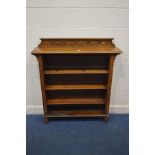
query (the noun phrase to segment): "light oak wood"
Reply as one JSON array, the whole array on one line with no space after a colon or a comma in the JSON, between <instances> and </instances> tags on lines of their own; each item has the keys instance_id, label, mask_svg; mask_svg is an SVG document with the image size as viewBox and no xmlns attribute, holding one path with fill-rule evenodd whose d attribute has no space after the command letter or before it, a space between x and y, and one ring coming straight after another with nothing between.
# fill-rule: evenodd
<instances>
[{"instance_id":1,"label":"light oak wood","mask_svg":"<svg viewBox=\"0 0 155 155\"><path fill-rule=\"evenodd\" d=\"M109 112L110 101L111 93L112 78L113 74L113 68L114 62L116 55L111 55L110 57L109 66L109 70L108 83L107 88L108 86L106 98L106 103L105 114L108 114ZM105 118L104 121L107 122L108 120L108 118Z\"/></svg>"},{"instance_id":2,"label":"light oak wood","mask_svg":"<svg viewBox=\"0 0 155 155\"><path fill-rule=\"evenodd\" d=\"M103 117L104 122L108 122L111 91L112 78L114 62L116 55L121 53L121 50L112 42L113 38L94 38L90 39L88 38L77 39L67 38L69 39L61 38L42 38L40 44L31 53L37 57L39 63L40 75L41 86L44 112L44 122L48 124L48 118L53 117ZM62 75L68 76L70 80L75 77L71 76L71 74L81 76L81 84L70 84L66 84L71 81L64 80ZM90 98L93 96L89 95L90 91L103 91L103 96L100 95L100 98ZM81 91L86 91L87 95L79 93L77 98L73 98L70 92L73 90L78 92ZM56 77L63 81L63 84L58 84L51 78ZM87 79L82 77L84 76L88 77L95 76L93 79L89 78L88 80L90 84L82 84ZM59 99L55 98L56 94L61 96L63 92L64 98ZM77 59L78 61L74 62L72 58L73 55L76 56L75 60ZM65 65L58 64L58 61L62 61ZM102 82L97 76L103 76ZM90 61L90 55L92 56L94 61ZM54 55L58 58L55 60ZM83 57L79 60L79 56ZM83 68L86 64L87 68ZM76 65L77 69L73 69ZM82 58L82 65L80 64ZM92 75L86 75L88 74L94 74ZM102 74L108 74L106 75L100 75ZM47 84L49 83L55 83L53 84ZM88 59L89 61L84 61ZM93 83L98 83L94 85ZM50 76L54 74L54 76ZM73 82L77 83L77 81Z\"/></svg>"},{"instance_id":3,"label":"light oak wood","mask_svg":"<svg viewBox=\"0 0 155 155\"><path fill-rule=\"evenodd\" d=\"M119 48L114 45L112 41L114 39L112 38L94 38L90 39L86 38L80 39L73 39L69 38L63 39L57 39L55 38L51 39L47 38L43 38L42 40L41 38L41 42L38 47L33 50L32 54L36 55L39 54L100 54L98 53L106 54L110 54L115 53L113 54L118 54L121 52Z\"/></svg>"},{"instance_id":4,"label":"light oak wood","mask_svg":"<svg viewBox=\"0 0 155 155\"><path fill-rule=\"evenodd\" d=\"M66 70L62 70L58 69L59 70L46 70L45 69L44 74L108 74L108 70L98 69L95 70L91 69L92 70L84 69L82 70L78 69L74 70L76 69L72 70L74 69L67 70L66 68Z\"/></svg>"},{"instance_id":5,"label":"light oak wood","mask_svg":"<svg viewBox=\"0 0 155 155\"><path fill-rule=\"evenodd\" d=\"M47 108L46 99L45 84L44 75L43 60L41 55L37 55L37 57L39 64L40 78L41 87L42 93L43 106L44 114L45 116L47 113ZM48 122L47 118L46 121L47 122Z\"/></svg>"},{"instance_id":6,"label":"light oak wood","mask_svg":"<svg viewBox=\"0 0 155 155\"><path fill-rule=\"evenodd\" d=\"M101 98L79 98L73 99L75 98L72 98L68 99L51 99L47 100L47 104L49 105L60 104L105 104L105 100Z\"/></svg>"},{"instance_id":7,"label":"light oak wood","mask_svg":"<svg viewBox=\"0 0 155 155\"><path fill-rule=\"evenodd\" d=\"M75 90L90 89L107 89L106 85L100 84L75 84L77 85L73 84L72 85L70 84L71 85L59 84L61 85L55 84L51 84L53 85L46 85L46 90Z\"/></svg>"},{"instance_id":8,"label":"light oak wood","mask_svg":"<svg viewBox=\"0 0 155 155\"><path fill-rule=\"evenodd\" d=\"M50 53L55 54L120 54L120 49L118 48L112 48L114 49L108 48L94 48L96 47L92 48L93 47L87 48L67 48L61 47L63 48L58 47L60 48L54 47L56 48L38 48L38 47L34 49L33 52L34 55L41 54L52 54Z\"/></svg>"}]
</instances>

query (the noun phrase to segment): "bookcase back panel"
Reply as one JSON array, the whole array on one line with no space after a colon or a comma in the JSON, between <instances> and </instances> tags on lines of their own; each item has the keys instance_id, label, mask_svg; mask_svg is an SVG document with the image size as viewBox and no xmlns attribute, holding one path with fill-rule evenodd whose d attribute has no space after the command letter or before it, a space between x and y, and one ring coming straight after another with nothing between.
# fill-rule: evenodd
<instances>
[{"instance_id":1,"label":"bookcase back panel","mask_svg":"<svg viewBox=\"0 0 155 155\"><path fill-rule=\"evenodd\" d=\"M96 74L98 75L93 74L89 74L77 75L70 74L68 75L45 75L45 83L48 84L107 84L108 76L109 75L103 74Z\"/></svg>"},{"instance_id":2,"label":"bookcase back panel","mask_svg":"<svg viewBox=\"0 0 155 155\"><path fill-rule=\"evenodd\" d=\"M44 55L43 58L44 68L47 69L108 69L109 59L109 55L107 54L95 54L97 55L91 54L81 54L77 55L73 54L53 54L51 55Z\"/></svg>"},{"instance_id":3,"label":"bookcase back panel","mask_svg":"<svg viewBox=\"0 0 155 155\"><path fill-rule=\"evenodd\" d=\"M73 105L48 105L48 111L54 111L52 110L56 111L60 111L64 110L62 111L68 110L66 111L71 110L72 111L73 109L73 112L76 108L77 112L79 110L103 110L104 112L105 106L104 104L100 105L95 104L97 105L87 105L89 104L85 105L86 104L79 105L75 104L77 105L71 104Z\"/></svg>"},{"instance_id":4,"label":"bookcase back panel","mask_svg":"<svg viewBox=\"0 0 155 155\"><path fill-rule=\"evenodd\" d=\"M106 94L107 90L58 90L56 91L47 91L46 96L47 94L47 99L53 99L58 98L56 99L67 98L105 98L106 96Z\"/></svg>"}]
</instances>

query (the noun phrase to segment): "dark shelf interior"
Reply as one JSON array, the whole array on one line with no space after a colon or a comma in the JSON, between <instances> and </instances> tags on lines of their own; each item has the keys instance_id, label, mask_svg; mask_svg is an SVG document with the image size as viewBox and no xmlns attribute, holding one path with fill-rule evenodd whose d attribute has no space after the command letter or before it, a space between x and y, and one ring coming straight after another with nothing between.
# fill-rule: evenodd
<instances>
[{"instance_id":1,"label":"dark shelf interior","mask_svg":"<svg viewBox=\"0 0 155 155\"><path fill-rule=\"evenodd\" d=\"M70 75L62 74L58 75L54 74L55 75L48 74L50 75L45 75L45 80L46 84L107 84L108 76L107 74L96 74L98 75L94 74L68 74Z\"/></svg>"},{"instance_id":2,"label":"dark shelf interior","mask_svg":"<svg viewBox=\"0 0 155 155\"><path fill-rule=\"evenodd\" d=\"M73 98L105 98L106 96L106 94L107 90L61 90L57 91L53 90L51 91L47 91L46 93L47 99L59 99L68 98L66 99Z\"/></svg>"},{"instance_id":3,"label":"dark shelf interior","mask_svg":"<svg viewBox=\"0 0 155 155\"><path fill-rule=\"evenodd\" d=\"M109 59L109 55L107 54L101 55L103 54L77 54L79 55L69 54L66 55L62 54L53 54L52 56L50 55L45 55L43 56L44 68L45 70L50 69L108 69Z\"/></svg>"},{"instance_id":4,"label":"dark shelf interior","mask_svg":"<svg viewBox=\"0 0 155 155\"><path fill-rule=\"evenodd\" d=\"M105 100L107 93L107 89L98 89L97 90L98 86L94 86L94 88L86 89L82 89L89 85L99 84L99 87L103 85L107 85L108 81L108 77L109 55L107 54L78 54L79 55L69 54L66 55L62 54L53 54L51 55L43 55L44 76L46 89L47 108L48 112L48 116L61 117L66 116L64 117L76 116L74 117L100 116L104 116L105 104ZM61 90L50 90L52 85L71 85L74 87L77 85L81 86L81 89L75 90L71 88L71 90L63 90L63 86L62 86ZM70 101L72 103L66 103Z\"/></svg>"}]
</instances>

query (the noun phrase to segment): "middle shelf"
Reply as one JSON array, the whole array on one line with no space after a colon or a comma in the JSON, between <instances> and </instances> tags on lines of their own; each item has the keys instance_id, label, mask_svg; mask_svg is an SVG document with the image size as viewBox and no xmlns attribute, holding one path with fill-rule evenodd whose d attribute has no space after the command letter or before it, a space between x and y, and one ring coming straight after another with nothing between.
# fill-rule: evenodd
<instances>
[{"instance_id":1,"label":"middle shelf","mask_svg":"<svg viewBox=\"0 0 155 155\"><path fill-rule=\"evenodd\" d=\"M85 89L83 90L90 89L107 89L107 86L103 84L77 84L79 85L75 84L50 84L52 85L47 85L45 86L45 90L82 90Z\"/></svg>"},{"instance_id":2,"label":"middle shelf","mask_svg":"<svg viewBox=\"0 0 155 155\"><path fill-rule=\"evenodd\" d=\"M99 98L78 98L74 99L76 98L72 98L70 99L48 99L47 102L48 105L59 104L105 104L105 99Z\"/></svg>"},{"instance_id":3,"label":"middle shelf","mask_svg":"<svg viewBox=\"0 0 155 155\"><path fill-rule=\"evenodd\" d=\"M52 69L54 70L46 70L45 69L44 74L48 75L49 74L108 74L108 70L100 69L54 69L56 70Z\"/></svg>"}]
</instances>

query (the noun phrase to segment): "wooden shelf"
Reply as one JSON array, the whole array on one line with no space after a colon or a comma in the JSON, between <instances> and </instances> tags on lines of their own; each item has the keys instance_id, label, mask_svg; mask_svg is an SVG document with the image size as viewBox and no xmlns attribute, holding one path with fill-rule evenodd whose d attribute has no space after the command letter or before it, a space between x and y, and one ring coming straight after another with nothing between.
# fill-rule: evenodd
<instances>
[{"instance_id":1,"label":"wooden shelf","mask_svg":"<svg viewBox=\"0 0 155 155\"><path fill-rule=\"evenodd\" d=\"M56 70L46 70L45 69L44 74L108 74L108 70L98 69L94 70L92 69L90 70L86 69L80 70L82 69L71 69L67 70L69 69L63 70L58 69Z\"/></svg>"},{"instance_id":2,"label":"wooden shelf","mask_svg":"<svg viewBox=\"0 0 155 155\"><path fill-rule=\"evenodd\" d=\"M56 111L53 110L49 111L47 115L44 116L47 117L98 117L107 116L109 115L105 115L103 110L60 110Z\"/></svg>"},{"instance_id":3,"label":"wooden shelf","mask_svg":"<svg viewBox=\"0 0 155 155\"><path fill-rule=\"evenodd\" d=\"M62 84L58 85L60 84L53 84L51 85L46 85L45 89L48 90L80 90L85 89L83 90L92 89L107 89L106 85L102 84L77 84L79 85L75 84L71 84L73 85L69 84L69 85Z\"/></svg>"},{"instance_id":4,"label":"wooden shelf","mask_svg":"<svg viewBox=\"0 0 155 155\"><path fill-rule=\"evenodd\" d=\"M31 53L36 56L39 64L40 77L42 94L44 115L44 119L45 123L48 123L48 118L57 117L103 117L105 122L109 121L108 120L110 103L111 89L114 61L116 56L122 52L114 43L112 38L73 38L42 38L39 44Z\"/></svg>"},{"instance_id":5,"label":"wooden shelf","mask_svg":"<svg viewBox=\"0 0 155 155\"><path fill-rule=\"evenodd\" d=\"M36 55L43 54L52 54L50 53L55 54L120 54L121 52L121 50L120 49L116 47L113 48L107 47L108 48L104 47L106 48L97 47L99 48L93 47L86 48L86 47L79 49L79 47L72 48L66 47L67 48L61 47L53 47L49 48L45 47L45 48L38 47L34 49L32 53L32 54Z\"/></svg>"},{"instance_id":6,"label":"wooden shelf","mask_svg":"<svg viewBox=\"0 0 155 155\"><path fill-rule=\"evenodd\" d=\"M104 100L105 102L105 100L101 98L81 98L73 99L75 98L72 98L68 99L51 99L47 100L47 105L54 105L54 104L58 105L58 104L62 105L65 104L63 105L68 104L105 104Z\"/></svg>"}]
</instances>

